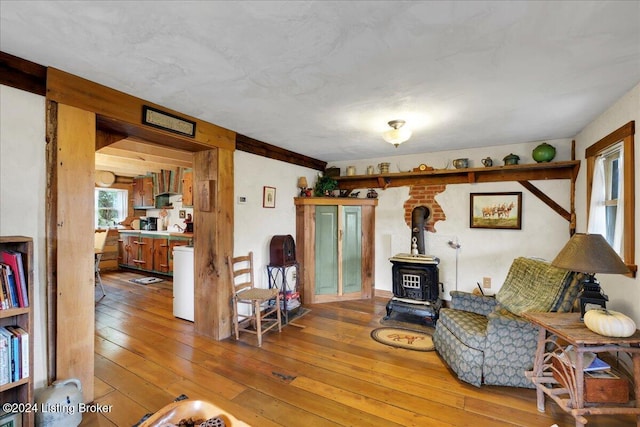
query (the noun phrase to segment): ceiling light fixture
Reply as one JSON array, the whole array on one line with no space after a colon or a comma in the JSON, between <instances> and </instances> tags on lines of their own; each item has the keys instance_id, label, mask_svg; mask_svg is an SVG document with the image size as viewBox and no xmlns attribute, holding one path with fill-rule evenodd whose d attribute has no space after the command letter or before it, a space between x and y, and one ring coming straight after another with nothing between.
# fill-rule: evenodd
<instances>
[{"instance_id":1,"label":"ceiling light fixture","mask_svg":"<svg viewBox=\"0 0 640 427\"><path fill-rule=\"evenodd\" d=\"M383 133L383 139L387 142L393 144L396 148L400 144L406 141L411 137L412 133L408 128L403 128L406 122L403 120L393 120L388 122L388 125L393 129L388 130Z\"/></svg>"}]
</instances>

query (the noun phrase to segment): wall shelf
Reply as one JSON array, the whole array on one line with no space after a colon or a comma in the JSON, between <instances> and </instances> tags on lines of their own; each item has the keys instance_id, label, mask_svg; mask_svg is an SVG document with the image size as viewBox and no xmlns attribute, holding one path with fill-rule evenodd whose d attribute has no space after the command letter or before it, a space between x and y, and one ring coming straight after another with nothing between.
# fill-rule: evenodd
<instances>
[{"instance_id":1,"label":"wall shelf","mask_svg":"<svg viewBox=\"0 0 640 427\"><path fill-rule=\"evenodd\" d=\"M557 179L576 179L580 164L580 160L503 166L457 169L447 169L420 171L415 171L370 175L335 176L340 189L347 190L374 188L383 188L416 185L451 184L515 181L523 181Z\"/></svg>"},{"instance_id":2,"label":"wall shelf","mask_svg":"<svg viewBox=\"0 0 640 427\"><path fill-rule=\"evenodd\" d=\"M373 188L387 189L385 188L417 185L438 185L517 181L570 223L570 235L574 234L576 226L575 211L575 184L580 166L579 160L553 162L476 168L430 170L424 171L415 171L370 175L356 175L335 177L341 190L349 190ZM570 199L571 206L569 211L563 208L531 183L529 181L568 178L571 182Z\"/></svg>"}]
</instances>

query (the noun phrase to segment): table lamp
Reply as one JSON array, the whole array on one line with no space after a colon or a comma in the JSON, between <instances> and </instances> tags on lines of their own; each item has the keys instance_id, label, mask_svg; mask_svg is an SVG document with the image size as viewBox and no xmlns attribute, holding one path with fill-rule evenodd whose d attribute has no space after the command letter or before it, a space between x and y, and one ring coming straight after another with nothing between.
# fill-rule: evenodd
<instances>
[{"instance_id":1,"label":"table lamp","mask_svg":"<svg viewBox=\"0 0 640 427\"><path fill-rule=\"evenodd\" d=\"M306 195L305 189L308 187L307 178L303 176L304 177L299 177L298 182L298 186L300 189L300 196L302 197Z\"/></svg>"},{"instance_id":2,"label":"table lamp","mask_svg":"<svg viewBox=\"0 0 640 427\"><path fill-rule=\"evenodd\" d=\"M620 274L627 274L629 270L617 253L611 247L601 234L593 234L575 233L552 262L552 266L586 274L582 280L582 289L579 296L580 300L581 320L584 316L588 304L597 305L605 309L608 298L601 290L599 283L595 278L595 273Z\"/></svg>"}]
</instances>

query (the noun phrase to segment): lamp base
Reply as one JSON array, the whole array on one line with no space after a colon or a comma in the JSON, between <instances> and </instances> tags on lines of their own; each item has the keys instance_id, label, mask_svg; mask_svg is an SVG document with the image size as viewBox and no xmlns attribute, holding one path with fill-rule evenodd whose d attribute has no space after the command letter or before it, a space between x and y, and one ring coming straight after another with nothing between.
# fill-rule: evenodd
<instances>
[{"instance_id":1,"label":"lamp base","mask_svg":"<svg viewBox=\"0 0 640 427\"><path fill-rule=\"evenodd\" d=\"M587 305L599 306L606 310L606 301L608 301L608 297L603 293L600 287L599 282L595 279L594 274L590 274L582 281L582 290L579 296L581 315L581 320L583 320L585 312L587 311Z\"/></svg>"}]
</instances>

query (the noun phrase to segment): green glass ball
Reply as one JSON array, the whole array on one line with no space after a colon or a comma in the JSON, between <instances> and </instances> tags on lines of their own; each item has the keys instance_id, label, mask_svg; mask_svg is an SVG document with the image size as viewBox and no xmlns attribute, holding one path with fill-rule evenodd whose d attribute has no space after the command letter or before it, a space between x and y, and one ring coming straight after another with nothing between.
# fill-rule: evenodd
<instances>
[{"instance_id":1,"label":"green glass ball","mask_svg":"<svg viewBox=\"0 0 640 427\"><path fill-rule=\"evenodd\" d=\"M532 155L533 159L537 162L550 162L554 158L556 153L556 149L552 146L547 143L542 143L533 150Z\"/></svg>"}]
</instances>

